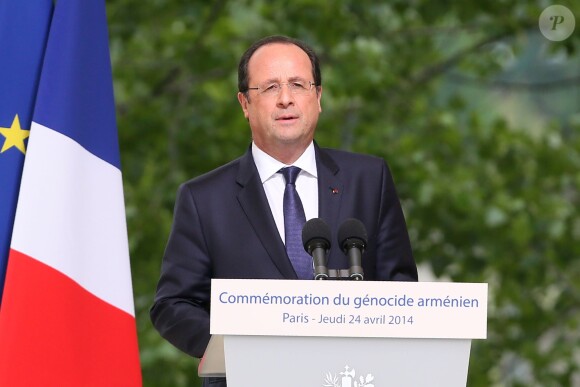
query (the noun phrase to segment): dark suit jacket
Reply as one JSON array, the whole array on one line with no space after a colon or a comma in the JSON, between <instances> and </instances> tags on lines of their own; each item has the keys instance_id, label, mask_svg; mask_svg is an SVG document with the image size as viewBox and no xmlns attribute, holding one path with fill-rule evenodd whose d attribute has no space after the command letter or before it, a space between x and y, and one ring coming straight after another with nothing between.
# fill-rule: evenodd
<instances>
[{"instance_id":1,"label":"dark suit jacket","mask_svg":"<svg viewBox=\"0 0 580 387\"><path fill-rule=\"evenodd\" d=\"M202 356L209 340L210 278L275 279L297 279L277 229L250 150L244 156L210 172L185 183L180 187L174 213L174 221L162 264L161 275L151 315L152 321L163 337L183 351L195 357ZM390 172L384 160L371 156L320 148L315 144L316 159L318 171L319 215L332 229L333 239L327 267L337 269L348 268L347 257L340 249L336 240L337 229L346 218L356 218L362 221L368 232L368 245L362 263L366 280L417 281L417 272L403 215Z\"/></svg>"}]
</instances>

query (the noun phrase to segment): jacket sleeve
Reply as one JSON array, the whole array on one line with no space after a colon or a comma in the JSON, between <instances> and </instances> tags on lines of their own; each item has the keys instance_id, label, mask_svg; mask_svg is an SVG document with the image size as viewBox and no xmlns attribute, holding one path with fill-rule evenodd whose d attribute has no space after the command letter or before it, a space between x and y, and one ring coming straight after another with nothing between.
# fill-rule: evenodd
<instances>
[{"instance_id":1,"label":"jacket sleeve","mask_svg":"<svg viewBox=\"0 0 580 387\"><path fill-rule=\"evenodd\" d=\"M184 352L195 357L202 357L210 338L209 329L209 315L211 275L211 265L196 204L193 196L187 185L182 185L179 190L174 211L174 220L162 262L161 273L153 306L150 311L151 319L155 327L165 339Z\"/></svg>"},{"instance_id":2,"label":"jacket sleeve","mask_svg":"<svg viewBox=\"0 0 580 387\"><path fill-rule=\"evenodd\" d=\"M381 178L381 197L379 211L379 220L377 238L377 279L381 280L402 281L417 281L418 277L416 265L413 256L405 220L398 196L395 187L391 173L386 163L383 163Z\"/></svg>"}]
</instances>

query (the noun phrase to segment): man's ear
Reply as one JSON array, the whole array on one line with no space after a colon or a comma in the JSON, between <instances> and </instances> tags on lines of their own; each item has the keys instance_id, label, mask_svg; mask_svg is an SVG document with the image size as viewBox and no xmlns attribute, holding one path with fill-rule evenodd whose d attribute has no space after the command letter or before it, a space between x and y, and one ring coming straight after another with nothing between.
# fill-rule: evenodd
<instances>
[{"instance_id":1,"label":"man's ear","mask_svg":"<svg viewBox=\"0 0 580 387\"><path fill-rule=\"evenodd\" d=\"M249 102L247 97L244 93L240 92L238 92L237 97L243 111L245 118L248 119L249 117L248 111L248 107L247 106Z\"/></svg>"}]
</instances>

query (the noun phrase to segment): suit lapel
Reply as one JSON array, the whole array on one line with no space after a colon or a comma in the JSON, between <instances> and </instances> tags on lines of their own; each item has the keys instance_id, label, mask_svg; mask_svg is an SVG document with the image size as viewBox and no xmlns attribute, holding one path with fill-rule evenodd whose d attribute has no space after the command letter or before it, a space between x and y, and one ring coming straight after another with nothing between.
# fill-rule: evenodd
<instances>
[{"instance_id":1,"label":"suit lapel","mask_svg":"<svg viewBox=\"0 0 580 387\"><path fill-rule=\"evenodd\" d=\"M240 167L237 179L237 182L241 187L237 197L242 208L262 244L270 257L284 278L293 279L297 278L291 263L288 258L282 241L280 237L264 191L250 149L240 160Z\"/></svg>"},{"instance_id":2,"label":"suit lapel","mask_svg":"<svg viewBox=\"0 0 580 387\"><path fill-rule=\"evenodd\" d=\"M323 219L327 224L332 225L337 224L344 185L342 181L338 178L339 167L327 153L319 148L315 142L315 147L318 170L319 217Z\"/></svg>"}]
</instances>

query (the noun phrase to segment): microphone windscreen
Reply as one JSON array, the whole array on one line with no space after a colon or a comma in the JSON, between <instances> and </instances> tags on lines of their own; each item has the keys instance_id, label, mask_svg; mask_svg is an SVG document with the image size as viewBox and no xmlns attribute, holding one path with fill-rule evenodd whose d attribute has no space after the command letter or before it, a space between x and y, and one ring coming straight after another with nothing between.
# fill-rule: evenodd
<instances>
[{"instance_id":1,"label":"microphone windscreen","mask_svg":"<svg viewBox=\"0 0 580 387\"><path fill-rule=\"evenodd\" d=\"M338 233L338 241L340 246L343 246L344 242L350 239L360 239L363 243L364 246L366 246L368 237L366 229L364 225L360 220L353 218L349 218L343 222L339 228Z\"/></svg>"},{"instance_id":2,"label":"microphone windscreen","mask_svg":"<svg viewBox=\"0 0 580 387\"><path fill-rule=\"evenodd\" d=\"M302 230L302 241L305 249L308 251L308 247L311 241L315 240L325 240L329 247L330 246L331 232L329 227L326 222L319 218L313 218L306 222Z\"/></svg>"}]
</instances>

